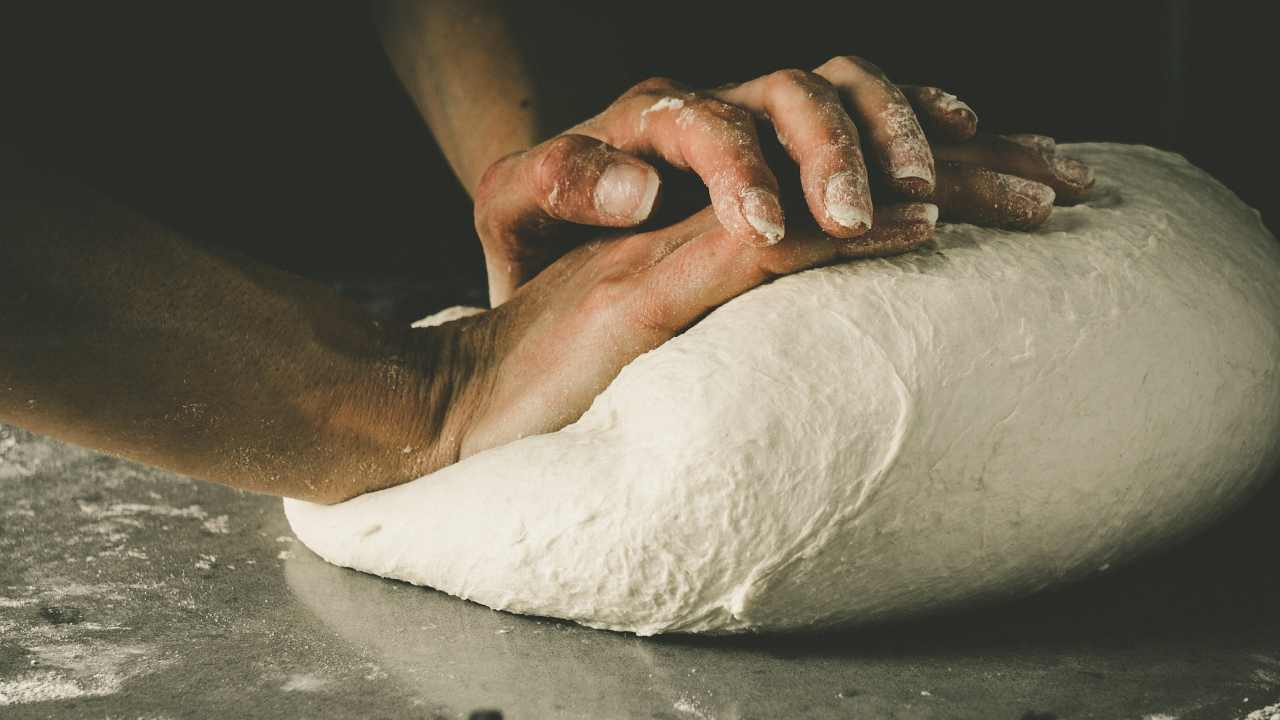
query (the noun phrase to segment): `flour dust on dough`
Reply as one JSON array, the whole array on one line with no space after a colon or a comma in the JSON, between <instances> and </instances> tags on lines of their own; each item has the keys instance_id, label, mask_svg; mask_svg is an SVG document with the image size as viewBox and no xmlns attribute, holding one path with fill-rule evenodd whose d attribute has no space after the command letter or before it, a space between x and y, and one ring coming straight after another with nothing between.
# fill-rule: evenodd
<instances>
[{"instance_id":1,"label":"flour dust on dough","mask_svg":"<svg viewBox=\"0 0 1280 720\"><path fill-rule=\"evenodd\" d=\"M939 226L936 245L911 254L808 271L762 286L720 307L689 331L631 362L576 423L558 432L526 438L473 456L413 482L328 507L286 499L286 514L300 540L332 563L435 588L502 610L555 617L636 634L799 630L867 623L1020 595L1096 573L1204 526L1246 498L1277 466L1280 411L1280 249L1252 210L1219 183L1177 156L1145 147L1089 144L1062 148L1096 169L1098 185L1086 204L1056 210L1048 225L1030 234L955 225Z\"/></svg>"}]
</instances>

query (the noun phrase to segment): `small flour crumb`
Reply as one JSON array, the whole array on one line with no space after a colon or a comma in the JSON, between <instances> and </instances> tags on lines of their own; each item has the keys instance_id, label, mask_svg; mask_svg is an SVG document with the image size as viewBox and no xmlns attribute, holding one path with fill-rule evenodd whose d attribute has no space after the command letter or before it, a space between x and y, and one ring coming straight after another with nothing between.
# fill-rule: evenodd
<instances>
[{"instance_id":1,"label":"small flour crumb","mask_svg":"<svg viewBox=\"0 0 1280 720\"><path fill-rule=\"evenodd\" d=\"M229 519L227 515L220 515L203 522L203 526L206 531L216 534L229 534Z\"/></svg>"},{"instance_id":2,"label":"small flour crumb","mask_svg":"<svg viewBox=\"0 0 1280 720\"><path fill-rule=\"evenodd\" d=\"M281 690L288 692L313 692L321 690L331 682L326 678L305 674L296 674L289 677L287 681L281 686Z\"/></svg>"},{"instance_id":3,"label":"small flour crumb","mask_svg":"<svg viewBox=\"0 0 1280 720\"><path fill-rule=\"evenodd\" d=\"M677 699L673 704L673 709L680 713L694 717L700 720L711 720L711 717L698 705L694 699L687 696Z\"/></svg>"}]
</instances>

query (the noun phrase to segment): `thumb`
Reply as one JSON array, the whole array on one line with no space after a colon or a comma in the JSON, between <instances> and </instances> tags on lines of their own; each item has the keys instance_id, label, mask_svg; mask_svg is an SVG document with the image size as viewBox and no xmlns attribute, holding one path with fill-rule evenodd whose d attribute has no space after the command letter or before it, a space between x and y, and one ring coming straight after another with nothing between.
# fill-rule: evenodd
<instances>
[{"instance_id":1,"label":"thumb","mask_svg":"<svg viewBox=\"0 0 1280 720\"><path fill-rule=\"evenodd\" d=\"M531 149L505 157L489 168L479 183L475 197L475 224L491 271L499 268L506 278L490 278L491 294L500 285L506 289L491 299L496 305L545 264L554 247L543 241L551 236L555 225L565 223L610 227L632 227L645 221L653 210L660 184L658 172L646 162L595 139L567 133L547 141Z\"/></svg>"},{"instance_id":2,"label":"thumb","mask_svg":"<svg viewBox=\"0 0 1280 720\"><path fill-rule=\"evenodd\" d=\"M660 183L658 173L646 162L597 140L581 135L566 134L549 140L527 151L508 156L494 164L484 175L476 192L476 216L478 229L501 232L556 221L608 227L630 227L645 221L653 209Z\"/></svg>"}]
</instances>

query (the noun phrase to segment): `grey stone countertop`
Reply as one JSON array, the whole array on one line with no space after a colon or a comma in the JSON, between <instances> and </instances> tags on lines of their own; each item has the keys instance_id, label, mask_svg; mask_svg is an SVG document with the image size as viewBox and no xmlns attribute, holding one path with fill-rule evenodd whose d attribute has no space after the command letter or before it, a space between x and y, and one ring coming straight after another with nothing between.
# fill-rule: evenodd
<instances>
[{"instance_id":1,"label":"grey stone countertop","mask_svg":"<svg viewBox=\"0 0 1280 720\"><path fill-rule=\"evenodd\" d=\"M494 611L426 589L329 566L293 540L278 500L203 483L0 426L0 718L395 717L428 718L654 718L681 720L768 718L977 718L997 720L1242 718L1280 701L1280 485L1273 483L1249 507L1185 546L1093 582L1008 605L877 629L795 638L640 638Z\"/></svg>"}]
</instances>

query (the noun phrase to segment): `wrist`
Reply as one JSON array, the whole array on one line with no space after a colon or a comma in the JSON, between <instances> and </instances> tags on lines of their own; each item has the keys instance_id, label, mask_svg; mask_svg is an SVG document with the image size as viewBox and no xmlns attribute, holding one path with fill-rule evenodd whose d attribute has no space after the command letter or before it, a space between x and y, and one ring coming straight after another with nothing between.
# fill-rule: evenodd
<instances>
[{"instance_id":1,"label":"wrist","mask_svg":"<svg viewBox=\"0 0 1280 720\"><path fill-rule=\"evenodd\" d=\"M340 391L320 422L328 435L349 448L349 461L335 464L334 471L353 474L349 477L332 477L320 501L336 502L413 480L456 462L476 407L483 392L486 325L468 318L444 326L391 332L379 341L379 349L360 363L356 379Z\"/></svg>"}]
</instances>

